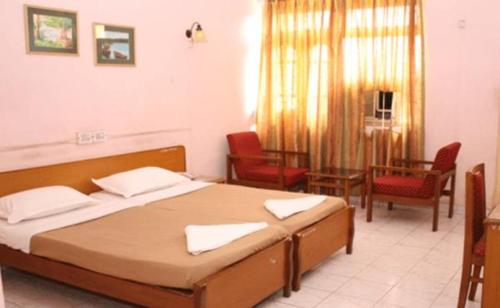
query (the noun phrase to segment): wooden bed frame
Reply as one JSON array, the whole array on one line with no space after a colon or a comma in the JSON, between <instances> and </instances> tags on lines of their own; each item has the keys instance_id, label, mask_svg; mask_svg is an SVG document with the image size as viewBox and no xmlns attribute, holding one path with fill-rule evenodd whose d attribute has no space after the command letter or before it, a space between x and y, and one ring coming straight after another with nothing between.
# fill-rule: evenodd
<instances>
[{"instance_id":1,"label":"wooden bed frame","mask_svg":"<svg viewBox=\"0 0 500 308\"><path fill-rule=\"evenodd\" d=\"M94 272L69 264L25 253L0 244L0 265L14 268L134 304L151 307L197 307L251 307L282 288L285 296L290 296L292 240L288 237L196 283L192 291L154 286L118 278ZM182 145L168 148L120 155L48 166L0 173L0 196L32 188L51 185L67 185L87 194L100 190L89 180L118 172L146 166L155 166L167 168L174 171L186 171L185 150Z\"/></svg>"},{"instance_id":2,"label":"wooden bed frame","mask_svg":"<svg viewBox=\"0 0 500 308\"><path fill-rule=\"evenodd\" d=\"M354 230L354 208L349 206L293 234L292 239L287 239L269 247L195 284L193 291L164 288L138 283L89 271L75 266L23 253L0 244L0 265L12 267L94 292L136 304L147 306L197 307L250 307L283 287L285 297L290 295L290 287L297 292L300 288L300 281L303 274L314 267L345 246L348 254L352 253ZM112 156L21 170L0 173L0 196L32 188L51 185L67 185L87 194L101 190L89 179L103 177L114 173L147 166L157 166L180 172L186 171L185 149L182 145L167 148Z\"/></svg>"},{"instance_id":3,"label":"wooden bed frame","mask_svg":"<svg viewBox=\"0 0 500 308\"><path fill-rule=\"evenodd\" d=\"M325 218L293 234L293 264L294 268L293 273L292 290L296 291L300 290L301 278L304 273L314 268L334 253L346 246L346 254L352 254L354 234L354 215L355 211L354 207L349 206L344 209L333 213Z\"/></svg>"}]
</instances>

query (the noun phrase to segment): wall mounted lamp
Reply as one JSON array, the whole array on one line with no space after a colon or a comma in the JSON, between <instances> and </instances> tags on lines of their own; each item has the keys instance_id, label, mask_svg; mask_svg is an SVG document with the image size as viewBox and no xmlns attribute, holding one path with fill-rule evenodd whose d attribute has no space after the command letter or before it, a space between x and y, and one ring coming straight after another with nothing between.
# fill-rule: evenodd
<instances>
[{"instance_id":1,"label":"wall mounted lamp","mask_svg":"<svg viewBox=\"0 0 500 308\"><path fill-rule=\"evenodd\" d=\"M205 34L201 25L199 22L194 22L191 27L191 28L186 30L186 37L192 41L194 43L199 43L206 42L206 39Z\"/></svg>"}]
</instances>

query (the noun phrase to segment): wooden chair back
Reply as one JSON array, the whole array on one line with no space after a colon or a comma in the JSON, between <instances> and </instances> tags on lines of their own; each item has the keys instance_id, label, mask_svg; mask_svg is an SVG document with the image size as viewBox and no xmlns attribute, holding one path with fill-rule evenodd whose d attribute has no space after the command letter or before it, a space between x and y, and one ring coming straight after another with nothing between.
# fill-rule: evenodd
<instances>
[{"instance_id":1,"label":"wooden chair back","mask_svg":"<svg viewBox=\"0 0 500 308\"><path fill-rule=\"evenodd\" d=\"M484 164L480 164L473 167L473 168L466 172L466 180L465 185L466 189L465 212L465 229L464 252L472 254L474 248L474 244L480 240L484 233L484 220L486 217L486 205L485 182L485 175Z\"/></svg>"}]
</instances>

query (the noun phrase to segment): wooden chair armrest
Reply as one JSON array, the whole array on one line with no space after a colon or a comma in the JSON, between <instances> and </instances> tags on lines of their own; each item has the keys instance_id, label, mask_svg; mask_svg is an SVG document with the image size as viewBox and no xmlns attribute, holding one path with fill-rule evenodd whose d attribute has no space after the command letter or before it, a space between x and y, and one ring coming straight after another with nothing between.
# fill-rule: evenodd
<instances>
[{"instance_id":1,"label":"wooden chair armrest","mask_svg":"<svg viewBox=\"0 0 500 308\"><path fill-rule=\"evenodd\" d=\"M393 160L392 158L393 165L395 162L399 162L413 164L424 164L431 165L435 163L433 161L421 160L410 159L394 158Z\"/></svg>"},{"instance_id":2,"label":"wooden chair armrest","mask_svg":"<svg viewBox=\"0 0 500 308\"><path fill-rule=\"evenodd\" d=\"M433 175L439 177L441 176L441 171L437 170L430 170L418 168L395 167L394 166L372 165L373 166L369 166L369 174L372 175L374 171L379 170L384 171L388 171L406 173L416 174Z\"/></svg>"},{"instance_id":3,"label":"wooden chair armrest","mask_svg":"<svg viewBox=\"0 0 500 308\"><path fill-rule=\"evenodd\" d=\"M253 160L263 160L267 161L274 162L282 163L282 158L280 157L263 156L255 155L242 155L228 154L227 157L230 160L246 159Z\"/></svg>"},{"instance_id":4,"label":"wooden chair armrest","mask_svg":"<svg viewBox=\"0 0 500 308\"><path fill-rule=\"evenodd\" d=\"M292 151L284 150L286 151L278 150L263 149L263 152L270 153L282 154L291 155L299 155L304 156L309 155L309 152L293 151Z\"/></svg>"},{"instance_id":5,"label":"wooden chair armrest","mask_svg":"<svg viewBox=\"0 0 500 308\"><path fill-rule=\"evenodd\" d=\"M262 150L266 153L275 154L279 154L281 158L285 161L285 159L287 155L293 155L297 156L299 166L301 165L306 168L310 169L310 163L309 152L292 151L282 150L276 150L264 149Z\"/></svg>"}]
</instances>

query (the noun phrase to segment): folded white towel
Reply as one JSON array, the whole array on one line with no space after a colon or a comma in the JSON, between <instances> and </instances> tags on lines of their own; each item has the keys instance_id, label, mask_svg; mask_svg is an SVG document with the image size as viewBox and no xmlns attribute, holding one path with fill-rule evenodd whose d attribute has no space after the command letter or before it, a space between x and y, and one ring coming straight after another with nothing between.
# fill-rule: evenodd
<instances>
[{"instance_id":1,"label":"folded white towel","mask_svg":"<svg viewBox=\"0 0 500 308\"><path fill-rule=\"evenodd\" d=\"M269 199L264 202L265 208L273 214L279 219L283 219L300 212L308 210L320 204L326 200L326 196L315 195L306 197L293 199Z\"/></svg>"},{"instance_id":2,"label":"folded white towel","mask_svg":"<svg viewBox=\"0 0 500 308\"><path fill-rule=\"evenodd\" d=\"M187 240L187 248L188 252L194 255L197 255L203 252L213 250L230 243L235 240L262 229L268 227L268 223L263 222L257 223L228 224L220 225L189 225L185 227L185 231Z\"/></svg>"}]
</instances>

